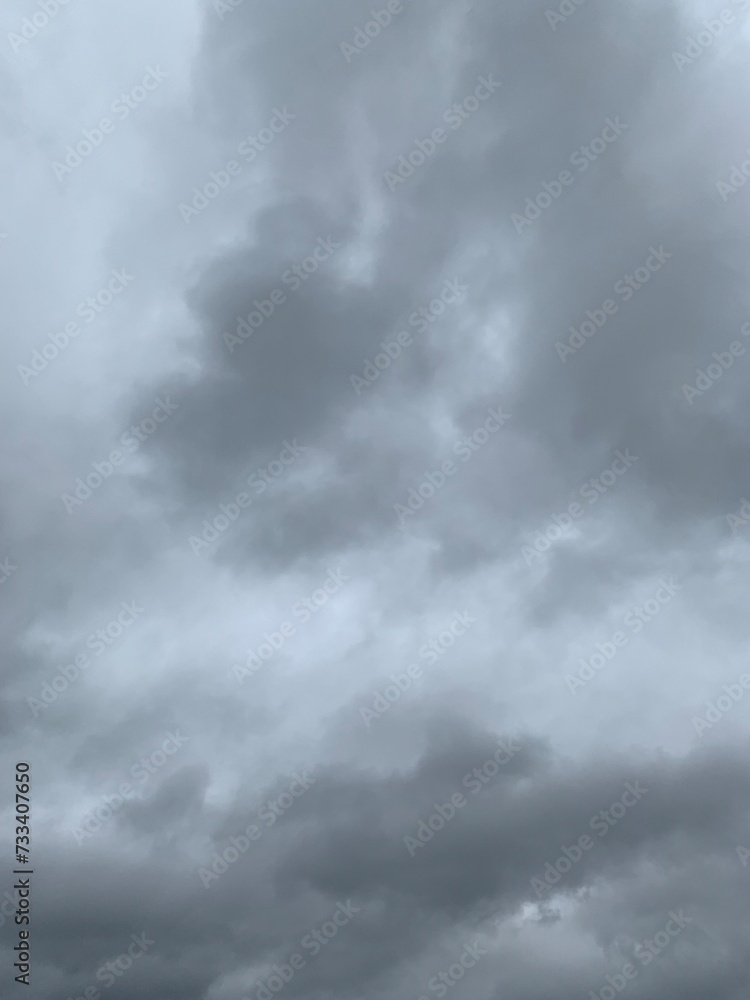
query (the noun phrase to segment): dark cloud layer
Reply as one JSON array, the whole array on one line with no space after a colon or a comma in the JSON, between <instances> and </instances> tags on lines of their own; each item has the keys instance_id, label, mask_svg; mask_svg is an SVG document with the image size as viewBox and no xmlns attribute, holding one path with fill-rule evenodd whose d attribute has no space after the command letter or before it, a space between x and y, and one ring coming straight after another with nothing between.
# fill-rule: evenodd
<instances>
[{"instance_id":1,"label":"dark cloud layer","mask_svg":"<svg viewBox=\"0 0 750 1000\"><path fill-rule=\"evenodd\" d=\"M5 800L11 832L14 761L32 765L32 924L33 997L180 1000L436 997L740 1000L747 995L748 739L744 634L748 481L746 157L749 142L746 3L728 1L723 13L698 0L596 3L328 0L222 0L152 5L136 0L122 17L60 6L22 43L12 41L28 10L6 11L2 106L8 141L0 149L7 176L0 230L7 291L0 513L0 617L7 643L2 703ZM115 129L75 152L113 102L156 64L165 78ZM131 285L72 337L65 326L118 267L134 275ZM17 939L12 907L13 853L10 832L1 848L6 959ZM81 160L61 182L51 166L71 147ZM0 995L23 988L6 973Z\"/></svg>"}]
</instances>

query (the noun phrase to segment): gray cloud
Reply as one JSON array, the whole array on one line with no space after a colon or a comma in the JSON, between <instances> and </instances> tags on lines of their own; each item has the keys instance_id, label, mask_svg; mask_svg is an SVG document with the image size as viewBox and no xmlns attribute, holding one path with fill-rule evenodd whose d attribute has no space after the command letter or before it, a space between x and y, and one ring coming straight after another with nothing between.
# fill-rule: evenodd
<instances>
[{"instance_id":1,"label":"gray cloud","mask_svg":"<svg viewBox=\"0 0 750 1000\"><path fill-rule=\"evenodd\" d=\"M744 3L727 3L731 16L679 0L642 4L335 2L134 3L125 14L62 7L20 47L7 39L32 11L6 11L2 119L15 144L0 226L7 290L0 457L0 614L7 653L2 703L5 803L13 803L13 763L29 760L32 778L32 959L34 996L227 1000L281 996L547 997L623 997L740 1000L748 958L744 894L748 780L745 700L725 693L744 672L745 535L734 515L749 493L743 350L750 311L745 270L746 34ZM52 162L153 64L167 72L163 85L61 181ZM134 282L67 342L61 333L86 298L124 267ZM145 760L154 762L141 798L120 795ZM0 907L9 958L16 934L10 893ZM153 757L171 731L189 737L174 756ZM144 425L160 399L177 404L164 422ZM700 734L694 724L724 697L731 701ZM13 848L5 841L4 892L12 892ZM144 609L117 631L123 601ZM20 374L46 343L43 371ZM473 623L459 635L445 630L458 613ZM665 578L675 583L669 602L653 601ZM595 666L619 629L628 640ZM377 722L367 726L361 708L378 703ZM123 443L133 427L145 429L134 450ZM566 677L596 672L576 691ZM644 941L663 943L643 962ZM127 951L145 933L143 955Z\"/></svg>"}]
</instances>

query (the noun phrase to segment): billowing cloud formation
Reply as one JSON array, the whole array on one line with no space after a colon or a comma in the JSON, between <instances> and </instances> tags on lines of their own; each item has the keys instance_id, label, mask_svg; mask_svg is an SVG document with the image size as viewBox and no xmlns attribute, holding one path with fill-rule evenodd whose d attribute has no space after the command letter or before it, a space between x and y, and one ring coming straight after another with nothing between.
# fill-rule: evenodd
<instances>
[{"instance_id":1,"label":"billowing cloud formation","mask_svg":"<svg viewBox=\"0 0 750 1000\"><path fill-rule=\"evenodd\" d=\"M2 705L9 830L13 828L14 763L30 763L32 893L29 925L33 996L226 1000L277 997L470 997L740 1000L747 986L748 673L742 649L750 457L744 373L750 336L745 227L750 169L746 3L519 3L329 0L133 3L119 11L51 0L32 11L18 4L3 13L6 182L0 245L7 277L0 538L0 585L7 656ZM3 845L6 969L16 960L15 847ZM2 996L22 987L6 975Z\"/></svg>"}]
</instances>

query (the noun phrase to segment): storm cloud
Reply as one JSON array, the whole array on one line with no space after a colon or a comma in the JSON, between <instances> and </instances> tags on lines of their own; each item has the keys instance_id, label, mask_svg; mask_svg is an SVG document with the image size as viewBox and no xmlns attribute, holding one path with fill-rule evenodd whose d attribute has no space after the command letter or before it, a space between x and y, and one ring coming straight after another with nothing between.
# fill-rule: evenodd
<instances>
[{"instance_id":1,"label":"storm cloud","mask_svg":"<svg viewBox=\"0 0 750 1000\"><path fill-rule=\"evenodd\" d=\"M6 654L1 706L5 824L0 913L6 962L0 997L16 994L15 762L30 764L30 989L38 1000L401 998L740 1000L747 996L750 778L744 629L750 485L748 216L750 145L747 2L482 0L191 0L121 7L46 0L33 9L15 0L2 12L2 238L5 320L0 481L0 611Z\"/></svg>"}]
</instances>

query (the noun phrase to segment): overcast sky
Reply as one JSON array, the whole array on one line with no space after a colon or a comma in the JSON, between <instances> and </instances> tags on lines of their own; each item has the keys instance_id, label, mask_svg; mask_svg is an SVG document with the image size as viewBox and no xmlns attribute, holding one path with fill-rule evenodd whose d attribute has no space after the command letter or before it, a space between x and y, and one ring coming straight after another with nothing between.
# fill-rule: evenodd
<instances>
[{"instance_id":1,"label":"overcast sky","mask_svg":"<svg viewBox=\"0 0 750 1000\"><path fill-rule=\"evenodd\" d=\"M747 602L750 567L750 238L750 84L746 1L547 0L132 0L119 4L10 0L0 13L3 198L0 219L3 282L0 603L4 632L2 913L5 997L179 1000L579 1000L748 1000L750 875ZM13 982L14 763L31 764L31 988Z\"/></svg>"}]
</instances>

